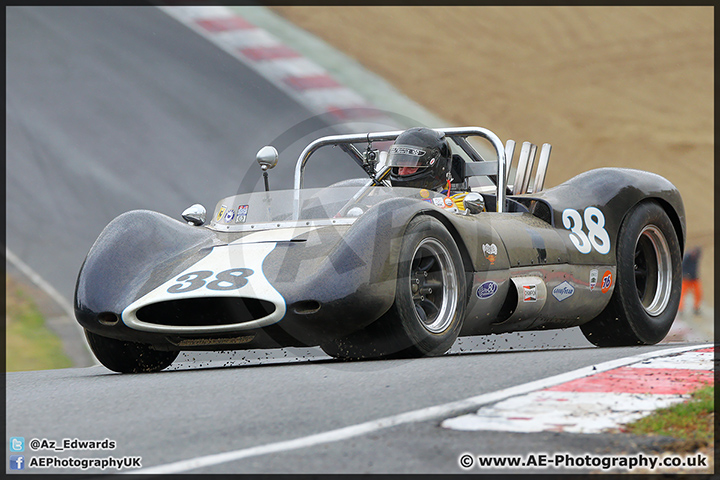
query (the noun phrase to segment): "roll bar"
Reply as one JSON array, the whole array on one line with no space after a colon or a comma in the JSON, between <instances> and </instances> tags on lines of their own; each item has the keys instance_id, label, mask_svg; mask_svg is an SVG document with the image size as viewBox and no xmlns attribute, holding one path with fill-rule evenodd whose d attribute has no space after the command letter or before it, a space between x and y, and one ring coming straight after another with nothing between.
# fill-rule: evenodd
<instances>
[{"instance_id":1,"label":"roll bar","mask_svg":"<svg viewBox=\"0 0 720 480\"><path fill-rule=\"evenodd\" d=\"M454 140L474 162L484 162L483 158L465 139L470 136L479 136L489 141L494 147L497 157L497 179L496 212L503 212L504 208L507 182L505 165L507 161L504 146L498 137L490 130L480 127L452 127L450 128L438 128L433 130L443 133ZM350 145L356 143L368 143L386 141L393 141L405 130L358 134L350 134L327 136L313 141L303 150L296 163L294 181L295 197L293 218L298 219L300 208L300 191L303 187L304 169L311 155L322 147L330 145ZM373 184L375 180L370 178L369 185Z\"/></svg>"}]
</instances>

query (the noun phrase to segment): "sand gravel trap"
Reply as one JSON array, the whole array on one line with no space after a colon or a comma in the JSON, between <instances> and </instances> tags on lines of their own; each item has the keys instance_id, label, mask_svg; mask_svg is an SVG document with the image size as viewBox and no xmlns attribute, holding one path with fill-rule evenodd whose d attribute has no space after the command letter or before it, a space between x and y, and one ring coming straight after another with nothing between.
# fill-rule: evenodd
<instances>
[{"instance_id":1,"label":"sand gravel trap","mask_svg":"<svg viewBox=\"0 0 720 480\"><path fill-rule=\"evenodd\" d=\"M383 77L415 101L454 125L481 125L494 131L503 139L554 145L546 186L555 185L591 168L613 166L650 170L671 180L682 192L687 214L688 244L704 246L702 269L708 303L713 304L713 214L714 92L713 7L476 7L273 7L274 11L359 61L365 67Z\"/></svg>"}]
</instances>

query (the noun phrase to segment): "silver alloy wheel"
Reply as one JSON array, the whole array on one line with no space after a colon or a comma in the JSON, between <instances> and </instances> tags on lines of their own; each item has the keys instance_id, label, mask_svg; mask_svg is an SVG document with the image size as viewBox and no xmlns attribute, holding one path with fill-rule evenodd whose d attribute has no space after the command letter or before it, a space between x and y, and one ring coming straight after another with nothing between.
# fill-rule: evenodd
<instances>
[{"instance_id":1,"label":"silver alloy wheel","mask_svg":"<svg viewBox=\"0 0 720 480\"><path fill-rule=\"evenodd\" d=\"M666 238L659 228L654 225L647 225L642 229L636 243L634 268L635 276L635 283L638 296L645 311L651 316L657 316L663 313L668 304L671 295L672 285L672 261L669 247Z\"/></svg>"},{"instance_id":2,"label":"silver alloy wheel","mask_svg":"<svg viewBox=\"0 0 720 480\"><path fill-rule=\"evenodd\" d=\"M410 285L416 316L422 323L423 327L431 333L435 334L444 332L452 322L457 306L457 273L449 252L443 244L434 238L429 237L422 240L415 249L411 265L410 278Z\"/></svg>"}]
</instances>

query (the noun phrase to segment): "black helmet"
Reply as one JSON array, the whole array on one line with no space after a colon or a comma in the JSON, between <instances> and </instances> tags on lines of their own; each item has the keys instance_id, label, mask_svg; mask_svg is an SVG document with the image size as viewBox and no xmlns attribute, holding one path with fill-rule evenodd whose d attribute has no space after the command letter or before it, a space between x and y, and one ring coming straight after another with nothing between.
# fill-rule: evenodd
<instances>
[{"instance_id":1,"label":"black helmet","mask_svg":"<svg viewBox=\"0 0 720 480\"><path fill-rule=\"evenodd\" d=\"M424 188L433 190L446 184L447 180L447 174L450 170L451 151L450 146L443 133L425 127L416 127L407 130L399 135L389 150L387 160L387 165L392 167L390 179L393 186L404 187Z\"/></svg>"}]
</instances>

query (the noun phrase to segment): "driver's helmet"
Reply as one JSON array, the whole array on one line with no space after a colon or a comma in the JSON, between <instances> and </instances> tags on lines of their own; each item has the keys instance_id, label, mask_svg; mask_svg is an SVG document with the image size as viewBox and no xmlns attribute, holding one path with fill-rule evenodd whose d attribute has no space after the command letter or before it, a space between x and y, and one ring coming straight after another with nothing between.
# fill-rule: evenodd
<instances>
[{"instance_id":1,"label":"driver's helmet","mask_svg":"<svg viewBox=\"0 0 720 480\"><path fill-rule=\"evenodd\" d=\"M451 149L444 133L422 127L415 127L405 131L398 136L389 150L387 158L387 165L392 167L390 178L392 186L421 188L436 190L446 185L448 173L450 169Z\"/></svg>"}]
</instances>

